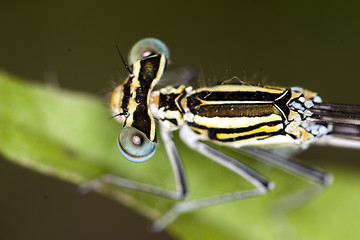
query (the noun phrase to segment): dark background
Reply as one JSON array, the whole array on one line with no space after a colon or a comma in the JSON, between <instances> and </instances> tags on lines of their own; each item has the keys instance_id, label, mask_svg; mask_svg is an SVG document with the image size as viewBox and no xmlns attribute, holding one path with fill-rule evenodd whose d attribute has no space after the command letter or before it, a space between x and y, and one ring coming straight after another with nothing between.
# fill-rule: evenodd
<instances>
[{"instance_id":1,"label":"dark background","mask_svg":"<svg viewBox=\"0 0 360 240\"><path fill-rule=\"evenodd\" d=\"M294 2L282 3L274 1L230 1L204 2L166 1L159 3L148 1L107 1L99 4L88 1L77 1L72 3L45 1L12 1L0 4L0 69L39 82L49 82L55 75L61 88L91 93L102 97L113 81L120 81L120 76L127 76L115 49L117 44L125 55L134 43L144 37L156 37L164 41L170 49L172 64L169 69L184 66L195 66L202 69L206 78L222 79L226 76L238 76L241 80L283 86L300 86L317 91L325 101L359 104L360 29L359 4L320 2ZM149 222L108 199L92 194L81 196L76 193L76 187L26 170L0 159L0 239L171 239L165 233L154 235L148 231ZM314 148L303 154L304 160L309 153L319 157L319 161L338 161L334 157L346 156L351 160L338 163L352 165L359 156L355 150L343 151L328 150Z\"/></svg>"}]
</instances>

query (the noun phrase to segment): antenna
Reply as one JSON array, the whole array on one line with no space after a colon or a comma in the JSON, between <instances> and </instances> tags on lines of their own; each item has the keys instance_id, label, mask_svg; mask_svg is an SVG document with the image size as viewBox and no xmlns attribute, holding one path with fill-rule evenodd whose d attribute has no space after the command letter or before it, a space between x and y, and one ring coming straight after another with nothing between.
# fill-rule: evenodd
<instances>
[{"instance_id":1,"label":"antenna","mask_svg":"<svg viewBox=\"0 0 360 240\"><path fill-rule=\"evenodd\" d=\"M114 115L110 117L109 116L109 120L119 116L123 116L127 117L129 114L126 112L122 112L124 113L119 113Z\"/></svg>"},{"instance_id":2,"label":"antenna","mask_svg":"<svg viewBox=\"0 0 360 240\"><path fill-rule=\"evenodd\" d=\"M126 63L119 49L118 45L116 45L116 48L122 60L123 64L124 64L126 69L129 73L131 77L135 77L134 76L131 70L127 64Z\"/></svg>"}]
</instances>

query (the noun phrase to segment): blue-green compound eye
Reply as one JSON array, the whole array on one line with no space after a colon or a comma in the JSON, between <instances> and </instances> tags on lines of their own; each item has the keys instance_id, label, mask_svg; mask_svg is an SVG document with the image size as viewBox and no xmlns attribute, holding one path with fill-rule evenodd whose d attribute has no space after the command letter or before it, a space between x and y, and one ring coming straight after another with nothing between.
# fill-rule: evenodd
<instances>
[{"instance_id":1,"label":"blue-green compound eye","mask_svg":"<svg viewBox=\"0 0 360 240\"><path fill-rule=\"evenodd\" d=\"M143 59L146 57L156 54L160 54L165 55L166 59L170 59L170 53L166 45L161 41L155 38L146 38L137 42L132 48L129 54L129 64L131 65L138 61Z\"/></svg>"},{"instance_id":2,"label":"blue-green compound eye","mask_svg":"<svg viewBox=\"0 0 360 240\"><path fill-rule=\"evenodd\" d=\"M135 128L127 126L122 129L118 137L118 146L120 151L125 158L131 161L136 162L141 162L145 161L149 159L153 156L156 151L156 143L152 142L140 131Z\"/></svg>"}]
</instances>

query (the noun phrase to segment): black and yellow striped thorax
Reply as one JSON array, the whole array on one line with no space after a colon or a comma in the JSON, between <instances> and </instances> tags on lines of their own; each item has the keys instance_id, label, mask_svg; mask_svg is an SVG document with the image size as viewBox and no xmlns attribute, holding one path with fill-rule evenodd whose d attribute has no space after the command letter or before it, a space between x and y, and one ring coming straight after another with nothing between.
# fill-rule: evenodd
<instances>
[{"instance_id":1,"label":"black and yellow striped thorax","mask_svg":"<svg viewBox=\"0 0 360 240\"><path fill-rule=\"evenodd\" d=\"M210 140L227 146L238 147L245 145L293 143L302 143L315 137L301 125L302 121L307 117L307 109L314 100L320 101L315 93L299 88L291 88L287 89L268 86L239 85L229 84L223 84L217 86L201 88L196 90L191 87L181 86L177 88L166 87L152 94L153 102L157 104L152 113L169 128L174 130L186 124L198 135L200 140Z\"/></svg>"},{"instance_id":2,"label":"black and yellow striped thorax","mask_svg":"<svg viewBox=\"0 0 360 240\"><path fill-rule=\"evenodd\" d=\"M111 99L111 105L113 113L117 120L124 123L124 127L132 127L142 132L151 142L156 142L156 132L154 119L150 112L149 104L151 91L160 79L166 66L166 60L165 56L159 54L150 56L134 63L132 67L132 75L130 75L122 85L120 85L113 91Z\"/></svg>"}]
</instances>

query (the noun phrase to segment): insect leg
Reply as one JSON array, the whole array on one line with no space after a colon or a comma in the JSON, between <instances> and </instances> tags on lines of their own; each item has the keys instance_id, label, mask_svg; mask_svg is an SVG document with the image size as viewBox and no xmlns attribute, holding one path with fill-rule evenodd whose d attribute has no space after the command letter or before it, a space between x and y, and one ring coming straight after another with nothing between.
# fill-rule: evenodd
<instances>
[{"instance_id":1,"label":"insect leg","mask_svg":"<svg viewBox=\"0 0 360 240\"><path fill-rule=\"evenodd\" d=\"M282 157L271 153L267 151L258 148L246 147L242 147L240 150L245 153L260 160L287 171L298 175L317 184L322 186L326 186L332 183L333 178L331 174L324 171L318 168L313 167L299 161Z\"/></svg>"},{"instance_id":2,"label":"insect leg","mask_svg":"<svg viewBox=\"0 0 360 240\"><path fill-rule=\"evenodd\" d=\"M165 146L173 171L173 173L175 178L177 193L176 191L177 197L177 199L182 199L186 197L188 192L187 184L185 174L184 168L182 162L175 144L173 138L172 132L167 130L163 125L159 124L161 136Z\"/></svg>"},{"instance_id":3,"label":"insect leg","mask_svg":"<svg viewBox=\"0 0 360 240\"><path fill-rule=\"evenodd\" d=\"M196 136L194 134L187 126L183 126L180 131L180 135L183 141L191 148L210 158L214 161L241 176L253 185L255 186L255 189L238 191L199 199L180 202L174 205L172 209L168 211L165 215L153 224L153 229L156 231L161 231L178 217L182 213L187 212L225 202L241 199L252 197L265 194L273 188L273 184L264 177L250 168L233 158L197 140Z\"/></svg>"},{"instance_id":4,"label":"insect leg","mask_svg":"<svg viewBox=\"0 0 360 240\"><path fill-rule=\"evenodd\" d=\"M82 185L79 188L81 193L85 193L89 191L94 190L100 187L104 184L107 183L133 190L144 192L168 198L173 199L182 199L186 197L187 193L187 186L184 169L179 155L172 136L171 132L167 131L164 127L160 126L161 134L163 140L165 144L166 149L173 171L176 184L176 191L172 191L158 187L153 186L112 175L106 174L100 177Z\"/></svg>"},{"instance_id":5,"label":"insect leg","mask_svg":"<svg viewBox=\"0 0 360 240\"><path fill-rule=\"evenodd\" d=\"M278 239L297 239L297 233L293 226L290 222L287 215L289 212L303 205L320 194L324 190L326 186L332 183L333 178L331 174L323 171L323 170L305 164L296 160L284 158L264 150L256 148L244 147L239 150L245 153L260 160L270 164L276 167L297 175L316 184L299 190L298 190L281 197L272 205L270 218L271 218L270 224L273 225L274 231L278 237Z\"/></svg>"}]
</instances>

